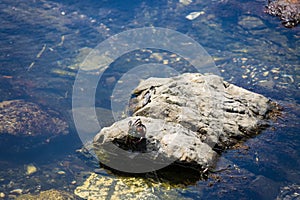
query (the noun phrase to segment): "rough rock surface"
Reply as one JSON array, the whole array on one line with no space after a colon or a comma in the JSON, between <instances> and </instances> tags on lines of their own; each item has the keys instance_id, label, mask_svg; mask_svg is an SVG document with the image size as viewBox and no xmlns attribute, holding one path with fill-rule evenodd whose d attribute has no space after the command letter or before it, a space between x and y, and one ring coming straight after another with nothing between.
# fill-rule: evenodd
<instances>
[{"instance_id":1,"label":"rough rock surface","mask_svg":"<svg viewBox=\"0 0 300 200\"><path fill-rule=\"evenodd\" d=\"M61 135L68 134L69 128L67 122L62 119L59 114L54 111L50 110L42 109L39 105L21 100L12 100L10 101L6 101L0 102L0 134L1 138L0 143L0 147L7 145L14 145L10 143L12 142L17 145L18 141L16 140L24 140L22 145L20 141L20 145L25 148L30 148L31 145L34 146L34 143L30 144L30 139L38 138L44 140ZM29 141L27 145L26 141ZM36 140L31 142L37 142Z\"/></svg>"},{"instance_id":2,"label":"rough rock surface","mask_svg":"<svg viewBox=\"0 0 300 200\"><path fill-rule=\"evenodd\" d=\"M177 192L171 193L170 189L177 186L174 186L158 182L153 182L142 178L136 177L120 177L114 178L107 176L102 176L93 172L82 185L77 187L74 192L76 195L84 199L114 199L125 200L129 199L138 200L146 200L150 199L154 200L163 199L190 199L183 196L179 196ZM166 195L166 190L168 192Z\"/></svg>"},{"instance_id":3,"label":"rough rock surface","mask_svg":"<svg viewBox=\"0 0 300 200\"><path fill-rule=\"evenodd\" d=\"M285 186L280 189L280 193L277 197L276 200L295 200L300 198L300 185L293 184L291 185Z\"/></svg>"},{"instance_id":4,"label":"rough rock surface","mask_svg":"<svg viewBox=\"0 0 300 200\"><path fill-rule=\"evenodd\" d=\"M244 139L259 133L260 130L268 125L268 118L272 115L272 111L276 110L276 104L263 96L246 90L223 81L222 78L214 75L205 75L188 73L172 78L151 78L141 82L134 92L135 95L130 106L133 116L117 122L111 126L103 129L98 133L94 139L95 150L101 158L105 157L111 157L115 152L109 152L105 155L100 147L112 142L124 150L151 152L155 155L155 152L161 156L151 156L148 158L154 160L158 158L165 157L173 159L180 163L189 164L200 166L204 170L212 166L216 157L217 153ZM130 145L126 139L129 129L128 122L138 119L139 117L146 128L145 146L139 147L135 145ZM135 165L136 161L127 164Z\"/></svg>"},{"instance_id":5,"label":"rough rock surface","mask_svg":"<svg viewBox=\"0 0 300 200\"><path fill-rule=\"evenodd\" d=\"M296 26L300 21L300 1L298 0L277 0L271 1L269 0L269 4L265 7L267 7L266 11L267 13L272 15L279 16L282 21L282 24L286 27L290 28Z\"/></svg>"},{"instance_id":6,"label":"rough rock surface","mask_svg":"<svg viewBox=\"0 0 300 200\"><path fill-rule=\"evenodd\" d=\"M15 199L17 200L52 200L71 200L78 199L72 194L68 193L64 191L61 191L52 189L50 190L43 191L36 195L27 194L21 195L20 196Z\"/></svg>"}]
</instances>

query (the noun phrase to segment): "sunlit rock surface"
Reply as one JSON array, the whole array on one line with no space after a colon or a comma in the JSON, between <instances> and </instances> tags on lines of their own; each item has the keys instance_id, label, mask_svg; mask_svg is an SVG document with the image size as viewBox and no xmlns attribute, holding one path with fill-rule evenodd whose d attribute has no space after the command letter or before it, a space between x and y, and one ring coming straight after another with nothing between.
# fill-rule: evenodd
<instances>
[{"instance_id":1,"label":"sunlit rock surface","mask_svg":"<svg viewBox=\"0 0 300 200\"><path fill-rule=\"evenodd\" d=\"M74 195L64 191L61 191L52 189L50 190L43 191L36 195L27 194L21 195L20 196L15 199L17 200L52 200L73 200L77 198Z\"/></svg>"},{"instance_id":2,"label":"sunlit rock surface","mask_svg":"<svg viewBox=\"0 0 300 200\"><path fill-rule=\"evenodd\" d=\"M136 177L124 177L114 178L107 176L102 176L93 172L82 185L77 187L74 192L76 195L84 199L90 199L88 200L97 199L117 199L124 200L128 199L139 200L146 200L151 199L155 200L162 199L190 199L182 196L177 193L169 191L173 186L168 184L146 180L142 178ZM168 191L168 193L165 192Z\"/></svg>"},{"instance_id":3,"label":"sunlit rock surface","mask_svg":"<svg viewBox=\"0 0 300 200\"><path fill-rule=\"evenodd\" d=\"M266 12L269 14L277 16L282 20L282 24L286 27L290 28L296 26L300 21L300 1L298 0L272 0L274 1L269 1Z\"/></svg>"},{"instance_id":4,"label":"sunlit rock surface","mask_svg":"<svg viewBox=\"0 0 300 200\"><path fill-rule=\"evenodd\" d=\"M269 99L259 94L254 93L223 81L221 77L213 75L205 75L188 73L171 78L150 78L142 82L134 91L135 96L132 100L130 107L133 116L114 123L111 127L103 128L94 139L94 149L100 159L107 158L109 164L113 164L116 151L112 150L108 151L103 150L107 144L112 143L121 148L128 151L140 151L145 153L149 153L147 159L159 162L165 159L170 159L188 166L193 165L201 166L200 169L204 170L213 166L217 153L232 146L238 142L246 139L259 133L261 130L269 125L268 119L274 116L278 111L277 105ZM128 142L129 128L128 122L137 120L139 118L146 129L146 136L137 141ZM138 165L138 156L130 157L123 165ZM125 155L116 155L121 157Z\"/></svg>"}]
</instances>

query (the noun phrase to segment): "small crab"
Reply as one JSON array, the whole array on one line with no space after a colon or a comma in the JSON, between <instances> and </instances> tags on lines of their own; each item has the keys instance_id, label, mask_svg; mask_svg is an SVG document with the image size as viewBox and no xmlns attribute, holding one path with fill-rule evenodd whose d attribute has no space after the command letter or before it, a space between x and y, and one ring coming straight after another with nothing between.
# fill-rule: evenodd
<instances>
[{"instance_id":1,"label":"small crab","mask_svg":"<svg viewBox=\"0 0 300 200\"><path fill-rule=\"evenodd\" d=\"M144 138L145 138L146 134L146 129L145 125L143 125L140 118L136 119L133 123L131 120L128 122L129 127L128 134L133 137L135 138L139 138L139 139L138 143L139 142Z\"/></svg>"},{"instance_id":2,"label":"small crab","mask_svg":"<svg viewBox=\"0 0 300 200\"><path fill-rule=\"evenodd\" d=\"M139 118L134 121L134 122L130 120L128 123L129 127L128 131L128 135L126 136L125 143L127 147L128 148L133 151L137 151L146 152L147 147L146 146L147 141L145 135L146 137L146 126L142 124L141 119Z\"/></svg>"}]
</instances>

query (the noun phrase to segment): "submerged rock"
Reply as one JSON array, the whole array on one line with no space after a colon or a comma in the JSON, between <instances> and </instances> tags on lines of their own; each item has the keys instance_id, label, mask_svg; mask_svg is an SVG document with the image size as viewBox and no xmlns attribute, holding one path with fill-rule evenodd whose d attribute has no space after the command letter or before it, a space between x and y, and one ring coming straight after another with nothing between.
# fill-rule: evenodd
<instances>
[{"instance_id":1,"label":"submerged rock","mask_svg":"<svg viewBox=\"0 0 300 200\"><path fill-rule=\"evenodd\" d=\"M15 199L17 200L52 200L72 200L77 198L74 195L64 191L61 191L52 189L50 190L43 191L36 195L28 194L20 195L20 196Z\"/></svg>"},{"instance_id":2,"label":"submerged rock","mask_svg":"<svg viewBox=\"0 0 300 200\"><path fill-rule=\"evenodd\" d=\"M10 101L6 101L0 102L0 134L1 138L0 145L1 148L5 146L13 145L18 143L18 141L22 141L25 143L19 142L20 148L30 148L35 145L39 142L55 137L59 135L64 135L68 134L68 126L67 122L62 119L55 111L43 109L38 105L34 103L23 101L25 100L12 100ZM36 141L33 139L37 139Z\"/></svg>"},{"instance_id":3,"label":"submerged rock","mask_svg":"<svg viewBox=\"0 0 300 200\"><path fill-rule=\"evenodd\" d=\"M179 195L178 193L170 191L170 189L176 187L172 185L165 183L156 182L152 180L149 180L138 177L119 177L115 178L107 176L102 176L93 172L82 185L77 187L74 192L76 195L84 199L125 199L134 199L139 200L146 199L144 200L151 199L155 200L162 199L190 199ZM166 195L166 190L168 192Z\"/></svg>"},{"instance_id":4,"label":"submerged rock","mask_svg":"<svg viewBox=\"0 0 300 200\"><path fill-rule=\"evenodd\" d=\"M276 200L292 200L299 199L300 197L300 185L294 184L290 185L282 187L281 187L279 195L276 198Z\"/></svg>"},{"instance_id":5,"label":"submerged rock","mask_svg":"<svg viewBox=\"0 0 300 200\"><path fill-rule=\"evenodd\" d=\"M150 160L156 163L161 163L161 167L168 162L176 161L187 166L198 166L198 169L205 171L214 165L218 153L225 149L230 147L240 141L248 138L259 133L262 129L269 125L268 119L276 113L277 109L276 104L267 98L259 94L254 93L223 81L221 77L210 75L192 74L188 73L172 78L150 78L140 83L134 92L135 95L130 106L133 116L114 123L112 126L104 128L98 133L94 139L94 149L99 158L105 165L112 166L120 166L121 162L127 172L135 172L130 170L135 170L140 167L148 168L155 167L146 162ZM138 136L132 139L129 133L130 127L127 123L140 119L146 130L145 138ZM128 154L125 152L144 152L139 154ZM106 148L111 144L120 148ZM138 126L135 131L139 131Z\"/></svg>"},{"instance_id":6,"label":"submerged rock","mask_svg":"<svg viewBox=\"0 0 300 200\"><path fill-rule=\"evenodd\" d=\"M269 0L269 2L267 6L266 7L266 11L267 13L275 16L279 16L282 21L282 24L286 27L290 28L296 26L300 21L300 1L298 0L275 0L273 1Z\"/></svg>"}]
</instances>

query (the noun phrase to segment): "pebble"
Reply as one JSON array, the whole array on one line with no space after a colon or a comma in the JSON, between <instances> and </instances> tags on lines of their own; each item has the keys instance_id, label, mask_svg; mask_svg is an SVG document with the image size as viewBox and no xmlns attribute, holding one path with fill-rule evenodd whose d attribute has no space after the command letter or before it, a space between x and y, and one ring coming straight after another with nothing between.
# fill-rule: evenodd
<instances>
[{"instance_id":1,"label":"pebble","mask_svg":"<svg viewBox=\"0 0 300 200\"><path fill-rule=\"evenodd\" d=\"M264 78L265 77L268 76L269 72L267 71L263 73Z\"/></svg>"},{"instance_id":2,"label":"pebble","mask_svg":"<svg viewBox=\"0 0 300 200\"><path fill-rule=\"evenodd\" d=\"M188 5L192 3L192 0L179 0L180 3L186 6L187 5Z\"/></svg>"},{"instance_id":3,"label":"pebble","mask_svg":"<svg viewBox=\"0 0 300 200\"><path fill-rule=\"evenodd\" d=\"M67 173L64 171L59 171L57 172L59 175L63 175Z\"/></svg>"},{"instance_id":4,"label":"pebble","mask_svg":"<svg viewBox=\"0 0 300 200\"><path fill-rule=\"evenodd\" d=\"M75 185L77 183L74 179L71 183L73 185Z\"/></svg>"},{"instance_id":5,"label":"pebble","mask_svg":"<svg viewBox=\"0 0 300 200\"><path fill-rule=\"evenodd\" d=\"M149 57L153 57L154 58L158 61L162 61L163 59L162 55L159 53L154 53Z\"/></svg>"},{"instance_id":6,"label":"pebble","mask_svg":"<svg viewBox=\"0 0 300 200\"><path fill-rule=\"evenodd\" d=\"M275 73L280 73L279 69L280 70L279 68L274 68L270 70L272 71L270 72Z\"/></svg>"},{"instance_id":7,"label":"pebble","mask_svg":"<svg viewBox=\"0 0 300 200\"><path fill-rule=\"evenodd\" d=\"M18 194L18 195L22 194L23 190L21 189L15 189L9 192L12 194Z\"/></svg>"},{"instance_id":8,"label":"pebble","mask_svg":"<svg viewBox=\"0 0 300 200\"><path fill-rule=\"evenodd\" d=\"M163 60L163 64L166 65L170 62L167 60Z\"/></svg>"},{"instance_id":9,"label":"pebble","mask_svg":"<svg viewBox=\"0 0 300 200\"><path fill-rule=\"evenodd\" d=\"M4 198L5 196L6 195L2 192L0 192L0 198Z\"/></svg>"},{"instance_id":10,"label":"pebble","mask_svg":"<svg viewBox=\"0 0 300 200\"><path fill-rule=\"evenodd\" d=\"M26 171L26 175L30 175L36 172L37 170L37 168L32 164L28 165L27 164Z\"/></svg>"},{"instance_id":11,"label":"pebble","mask_svg":"<svg viewBox=\"0 0 300 200\"><path fill-rule=\"evenodd\" d=\"M205 14L205 12L204 11L200 11L198 12L192 12L186 16L186 19L190 20L194 20L195 19L201 15Z\"/></svg>"}]
</instances>

